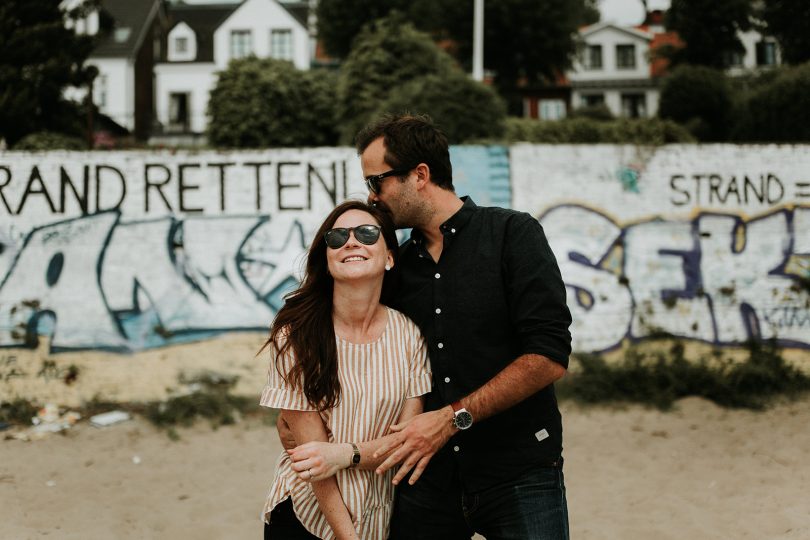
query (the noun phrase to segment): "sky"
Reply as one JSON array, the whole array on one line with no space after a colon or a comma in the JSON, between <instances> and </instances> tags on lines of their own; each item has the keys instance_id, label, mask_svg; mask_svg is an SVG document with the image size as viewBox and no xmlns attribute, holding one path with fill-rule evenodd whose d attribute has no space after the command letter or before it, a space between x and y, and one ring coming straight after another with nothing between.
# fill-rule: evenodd
<instances>
[{"instance_id":1,"label":"sky","mask_svg":"<svg viewBox=\"0 0 810 540\"><path fill-rule=\"evenodd\" d=\"M600 0L599 4L601 15L601 20L605 22L613 22L622 25L634 25L642 23L644 19L644 10L642 0ZM648 0L649 9L668 9L671 0Z\"/></svg>"}]
</instances>

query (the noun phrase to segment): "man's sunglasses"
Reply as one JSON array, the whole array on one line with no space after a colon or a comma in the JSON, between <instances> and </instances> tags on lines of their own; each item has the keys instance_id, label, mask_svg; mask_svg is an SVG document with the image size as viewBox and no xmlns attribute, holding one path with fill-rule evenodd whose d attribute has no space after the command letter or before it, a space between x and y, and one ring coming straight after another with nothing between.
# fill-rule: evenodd
<instances>
[{"instance_id":1,"label":"man's sunglasses","mask_svg":"<svg viewBox=\"0 0 810 540\"><path fill-rule=\"evenodd\" d=\"M403 176L410 172L413 168L406 169L402 168L400 169L393 169L377 175L366 176L364 179L368 190L377 196L380 192L382 181L386 178L392 176Z\"/></svg>"},{"instance_id":2,"label":"man's sunglasses","mask_svg":"<svg viewBox=\"0 0 810 540\"><path fill-rule=\"evenodd\" d=\"M356 240L361 243L367 245L373 245L378 241L381 230L379 226L367 224L354 227L346 228L334 228L327 231L324 235L325 242L330 249L339 249L347 243L350 235L353 231Z\"/></svg>"}]
</instances>

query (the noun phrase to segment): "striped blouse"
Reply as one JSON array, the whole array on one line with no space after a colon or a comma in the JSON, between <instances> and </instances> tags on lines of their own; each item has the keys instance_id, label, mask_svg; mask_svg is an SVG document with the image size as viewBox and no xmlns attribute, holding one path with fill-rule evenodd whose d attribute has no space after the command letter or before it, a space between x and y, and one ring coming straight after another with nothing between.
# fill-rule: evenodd
<instances>
[{"instance_id":1,"label":"striped blouse","mask_svg":"<svg viewBox=\"0 0 810 540\"><path fill-rule=\"evenodd\" d=\"M319 413L326 427L330 442L356 442L372 440L389 433L388 429L399 417L406 398L416 397L429 392L431 387L431 375L425 342L416 325L400 312L387 308L387 324L381 336L372 343L356 344L337 337L338 376L341 387L341 399L336 407ZM337 484L361 539L387 539L393 500L393 469L380 476L372 470L346 469L336 473ZM291 467L291 459L283 450L277 461L276 474L263 510L264 520L269 522L271 509L291 496L296 516L308 531L322 539L336 538L321 511L310 484L299 479ZM274 354L260 402L265 407L293 410L314 410L302 392L285 383L275 366ZM292 351L283 358L282 371L286 374L292 364Z\"/></svg>"}]
</instances>

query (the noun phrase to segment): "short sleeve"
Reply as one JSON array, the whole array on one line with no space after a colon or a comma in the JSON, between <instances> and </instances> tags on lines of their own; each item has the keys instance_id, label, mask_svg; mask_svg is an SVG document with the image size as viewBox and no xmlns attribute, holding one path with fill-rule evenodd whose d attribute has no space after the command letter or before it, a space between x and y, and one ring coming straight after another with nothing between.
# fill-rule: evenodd
<instances>
[{"instance_id":1,"label":"short sleeve","mask_svg":"<svg viewBox=\"0 0 810 540\"><path fill-rule=\"evenodd\" d=\"M410 378L406 397L411 398L423 395L430 392L432 384L432 377L431 368L427 353L427 345L424 338L414 325L415 338L413 342L414 346L409 359L409 364Z\"/></svg>"},{"instance_id":2,"label":"short sleeve","mask_svg":"<svg viewBox=\"0 0 810 540\"><path fill-rule=\"evenodd\" d=\"M275 347L271 346L271 357L268 369L267 382L262 392L260 405L270 408L306 411L316 411L317 409L310 404L303 392L295 388L282 377L282 373L286 375L294 363L294 354L291 347L280 357L281 361L277 363L278 354Z\"/></svg>"}]
</instances>

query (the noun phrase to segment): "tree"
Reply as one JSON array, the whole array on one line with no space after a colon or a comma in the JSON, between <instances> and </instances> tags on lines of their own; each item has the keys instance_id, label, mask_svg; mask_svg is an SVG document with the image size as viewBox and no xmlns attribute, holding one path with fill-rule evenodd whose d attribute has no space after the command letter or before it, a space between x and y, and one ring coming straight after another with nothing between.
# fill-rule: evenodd
<instances>
[{"instance_id":1,"label":"tree","mask_svg":"<svg viewBox=\"0 0 810 540\"><path fill-rule=\"evenodd\" d=\"M399 15L395 14L387 18L376 21L365 28L357 38L351 52L341 67L338 81L337 96L339 108L341 143L352 144L355 135L371 118L380 105L394 89L419 77L436 74L443 77L458 69L450 56L436 46L429 36L416 30Z\"/></svg>"},{"instance_id":2,"label":"tree","mask_svg":"<svg viewBox=\"0 0 810 540\"><path fill-rule=\"evenodd\" d=\"M210 96L208 111L211 118L209 125L209 139L213 145L231 147L284 147L332 145L336 143L334 99L333 95L335 84L333 73L321 70L308 72L300 71L287 61L251 57L232 61L226 70L220 73L218 81Z\"/></svg>"},{"instance_id":3,"label":"tree","mask_svg":"<svg viewBox=\"0 0 810 540\"><path fill-rule=\"evenodd\" d=\"M675 69L666 79L662 87L658 114L661 118L670 119L685 125L700 141L718 141L725 140L731 128L733 104L730 87L724 73L719 70L703 66L682 65Z\"/></svg>"},{"instance_id":4,"label":"tree","mask_svg":"<svg viewBox=\"0 0 810 540\"><path fill-rule=\"evenodd\" d=\"M783 62L791 64L800 64L810 60L810 3L806 0L765 0L760 11L759 16L765 24L765 31L774 36L780 45Z\"/></svg>"},{"instance_id":5,"label":"tree","mask_svg":"<svg viewBox=\"0 0 810 540\"><path fill-rule=\"evenodd\" d=\"M496 74L496 81L501 88L512 88L520 77L531 83L545 78L552 79L567 68L575 51L575 34L579 26L599 21L598 0L487 0L485 4L484 65ZM342 58L346 57L362 28L397 11L401 22L410 22L415 28L427 32L436 40L448 43L451 52L467 70L471 69L473 26L473 0L320 0L317 9L319 35L328 53Z\"/></svg>"},{"instance_id":6,"label":"tree","mask_svg":"<svg viewBox=\"0 0 810 540\"><path fill-rule=\"evenodd\" d=\"M706 66L721 69L727 66L730 56L735 53L744 53L744 48L738 37L738 32L751 29L753 12L752 0L673 0L666 16L667 29L676 31L685 43L685 47L675 50L672 56L673 63L684 63Z\"/></svg>"},{"instance_id":7,"label":"tree","mask_svg":"<svg viewBox=\"0 0 810 540\"><path fill-rule=\"evenodd\" d=\"M100 0L79 1L75 8L67 10L60 8L60 2L53 0L3 0L0 4L0 138L4 138L12 146L27 134L42 131L50 131L78 135L83 130L78 104L63 99L63 90L69 86L82 87L87 85L96 71L84 65L86 59L96 45L96 36L80 35L66 26L66 22L80 19L99 7Z\"/></svg>"},{"instance_id":8,"label":"tree","mask_svg":"<svg viewBox=\"0 0 810 540\"><path fill-rule=\"evenodd\" d=\"M432 119L445 133L452 144L500 137L503 133L506 114L505 104L491 87L473 80L460 70L456 70L450 74L442 76L433 74L421 77L403 85L395 87L389 97L381 105L376 116L386 113L398 113L409 112L429 115Z\"/></svg>"},{"instance_id":9,"label":"tree","mask_svg":"<svg viewBox=\"0 0 810 540\"><path fill-rule=\"evenodd\" d=\"M484 27L484 67L494 72L496 85L503 91L512 90L520 80L530 84L551 81L571 65L571 60L576 51L576 35L578 27L598 21L598 10L593 0L490 0L485 2ZM473 16L472 1L437 0L442 14L429 29L437 32L442 30L457 44L457 56L465 67L470 67L473 45Z\"/></svg>"}]
</instances>

